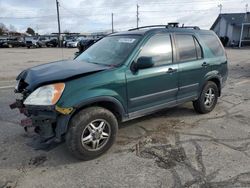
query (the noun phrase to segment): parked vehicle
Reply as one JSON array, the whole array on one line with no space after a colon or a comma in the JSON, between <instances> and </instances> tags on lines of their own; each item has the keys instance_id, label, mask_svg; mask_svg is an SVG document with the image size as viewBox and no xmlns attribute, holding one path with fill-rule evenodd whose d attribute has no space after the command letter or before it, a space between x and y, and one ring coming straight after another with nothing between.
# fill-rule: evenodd
<instances>
[{"instance_id":1,"label":"parked vehicle","mask_svg":"<svg viewBox=\"0 0 250 188\"><path fill-rule=\"evenodd\" d=\"M23 97L12 104L11 109L16 107L28 117L20 123L28 130L32 128L41 136L40 148L61 142L66 138L66 144L70 152L76 157L82 160L89 160L100 156L110 148L115 140L119 123L150 114L159 110L175 106L192 100L195 111L202 114L209 113L214 109L226 81L228 72L226 55L221 42L213 31L201 30L196 27L172 27L168 25L162 26L150 26L133 29L126 32L118 33L107 36L94 44L75 59L40 65L23 71L17 77L16 93L21 93Z\"/></svg>"},{"instance_id":2,"label":"parked vehicle","mask_svg":"<svg viewBox=\"0 0 250 188\"><path fill-rule=\"evenodd\" d=\"M86 39L80 40L78 44L78 48L80 52L84 52L86 50L95 43L101 39L102 38L98 39Z\"/></svg>"},{"instance_id":3,"label":"parked vehicle","mask_svg":"<svg viewBox=\"0 0 250 188\"><path fill-rule=\"evenodd\" d=\"M69 48L77 48L78 44L81 40L84 40L84 38L80 37L71 41L67 42L66 46Z\"/></svg>"},{"instance_id":4,"label":"parked vehicle","mask_svg":"<svg viewBox=\"0 0 250 188\"><path fill-rule=\"evenodd\" d=\"M6 38L8 39L4 39L0 41L0 47L5 47L9 48L16 47L25 47L25 42L19 38Z\"/></svg>"},{"instance_id":5,"label":"parked vehicle","mask_svg":"<svg viewBox=\"0 0 250 188\"><path fill-rule=\"evenodd\" d=\"M74 36L65 36L63 42L63 46L66 47L67 47L67 43L70 42L71 42L77 38Z\"/></svg>"},{"instance_id":6,"label":"parked vehicle","mask_svg":"<svg viewBox=\"0 0 250 188\"><path fill-rule=\"evenodd\" d=\"M54 39L56 38L50 40L45 42L45 45L48 47L57 47L58 45L58 39Z\"/></svg>"},{"instance_id":7,"label":"parked vehicle","mask_svg":"<svg viewBox=\"0 0 250 188\"><path fill-rule=\"evenodd\" d=\"M78 42L77 47L79 51L75 53L75 57L79 56L79 55L91 46L96 42L101 39L101 38L99 39L83 39Z\"/></svg>"},{"instance_id":8,"label":"parked vehicle","mask_svg":"<svg viewBox=\"0 0 250 188\"><path fill-rule=\"evenodd\" d=\"M3 48L8 48L8 44L7 39L0 39L0 47Z\"/></svg>"},{"instance_id":9,"label":"parked vehicle","mask_svg":"<svg viewBox=\"0 0 250 188\"><path fill-rule=\"evenodd\" d=\"M35 37L29 40L26 40L26 44L27 48L35 47L36 48L46 47L46 42L49 40L44 37Z\"/></svg>"}]
</instances>

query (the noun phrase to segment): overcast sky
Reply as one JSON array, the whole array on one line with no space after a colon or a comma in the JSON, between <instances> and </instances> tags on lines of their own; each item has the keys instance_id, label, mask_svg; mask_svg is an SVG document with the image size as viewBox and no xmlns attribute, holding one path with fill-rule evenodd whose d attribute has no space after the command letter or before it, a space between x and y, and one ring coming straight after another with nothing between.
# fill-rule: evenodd
<instances>
[{"instance_id":1,"label":"overcast sky","mask_svg":"<svg viewBox=\"0 0 250 188\"><path fill-rule=\"evenodd\" d=\"M139 26L153 24L166 24L169 22L176 22L183 23L186 25L196 25L208 30L218 15L219 11L218 5L223 4L222 13L233 12L246 12L245 4L249 4L249 10L250 8L250 0L150 0L97 0L59 0L60 6L61 30L68 30L72 32L87 32L102 31L111 29L111 13L114 12L114 24L115 30L125 30L132 27L136 27L136 5L138 2L139 8ZM13 24L17 31L25 32L27 27L31 27L37 32L44 34L58 31L57 25L56 8L56 0L0 0L0 23L4 23L8 27Z\"/></svg>"}]
</instances>

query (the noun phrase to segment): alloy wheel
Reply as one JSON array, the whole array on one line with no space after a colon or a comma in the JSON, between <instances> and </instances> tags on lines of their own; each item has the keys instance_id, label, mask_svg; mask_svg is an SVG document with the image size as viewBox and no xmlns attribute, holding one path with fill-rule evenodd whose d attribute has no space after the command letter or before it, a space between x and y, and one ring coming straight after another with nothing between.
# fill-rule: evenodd
<instances>
[{"instance_id":1,"label":"alloy wheel","mask_svg":"<svg viewBox=\"0 0 250 188\"><path fill-rule=\"evenodd\" d=\"M96 151L99 150L105 146L109 139L110 138L111 130L110 124L106 121L102 119L98 119L89 123L84 130L81 137L81 142L83 146L86 150L92 151Z\"/></svg>"},{"instance_id":2,"label":"alloy wheel","mask_svg":"<svg viewBox=\"0 0 250 188\"><path fill-rule=\"evenodd\" d=\"M210 107L213 105L215 97L215 92L213 88L209 88L205 94L204 102L205 106Z\"/></svg>"}]
</instances>

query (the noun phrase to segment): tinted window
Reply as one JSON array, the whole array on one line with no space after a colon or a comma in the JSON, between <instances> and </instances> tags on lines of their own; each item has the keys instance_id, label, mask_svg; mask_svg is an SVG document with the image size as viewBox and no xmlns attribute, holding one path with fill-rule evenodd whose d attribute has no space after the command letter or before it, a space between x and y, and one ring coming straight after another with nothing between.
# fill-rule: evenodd
<instances>
[{"instance_id":1,"label":"tinted window","mask_svg":"<svg viewBox=\"0 0 250 188\"><path fill-rule=\"evenodd\" d=\"M197 54L197 59L201 59L203 56L202 48L201 47L196 38L194 38L196 48Z\"/></svg>"},{"instance_id":2,"label":"tinted window","mask_svg":"<svg viewBox=\"0 0 250 188\"><path fill-rule=\"evenodd\" d=\"M195 60L197 59L196 48L193 37L192 35L176 35L176 41L179 52L179 60L182 61L186 61Z\"/></svg>"},{"instance_id":3,"label":"tinted window","mask_svg":"<svg viewBox=\"0 0 250 188\"><path fill-rule=\"evenodd\" d=\"M160 65L172 63L172 48L170 36L169 34L157 34L153 36L152 36L143 47L137 59L140 57L152 57L154 64L154 66L158 66Z\"/></svg>"},{"instance_id":4,"label":"tinted window","mask_svg":"<svg viewBox=\"0 0 250 188\"><path fill-rule=\"evenodd\" d=\"M211 51L214 56L222 56L224 55L224 51L220 43L215 35L209 34L201 34L200 36L203 41L204 41L206 45Z\"/></svg>"}]
</instances>

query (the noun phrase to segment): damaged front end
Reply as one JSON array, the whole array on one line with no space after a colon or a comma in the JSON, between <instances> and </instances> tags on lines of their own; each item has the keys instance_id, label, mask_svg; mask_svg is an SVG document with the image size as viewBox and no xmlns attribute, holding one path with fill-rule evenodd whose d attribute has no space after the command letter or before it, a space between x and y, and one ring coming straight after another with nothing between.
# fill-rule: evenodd
<instances>
[{"instance_id":1,"label":"damaged front end","mask_svg":"<svg viewBox=\"0 0 250 188\"><path fill-rule=\"evenodd\" d=\"M26 131L33 131L39 134L40 138L36 147L38 149L49 147L53 143L59 143L63 141L63 135L66 133L69 121L74 109L70 107L64 107L56 106L65 88L65 83L66 81L85 76L109 69L112 67L75 60L67 60L65 61L59 61L36 66L23 71L18 75L16 79L18 83L15 89L15 93L20 96L15 100L17 101L9 106L13 109L18 108L20 112L28 117L20 122Z\"/></svg>"},{"instance_id":2,"label":"damaged front end","mask_svg":"<svg viewBox=\"0 0 250 188\"><path fill-rule=\"evenodd\" d=\"M25 80L20 80L17 87L16 86L15 92L18 97L14 103L10 105L10 109L19 109L20 113L24 114L27 117L21 121L21 125L27 133L35 133L39 136L34 138L33 142L29 144L35 149L43 149L47 150L53 148L63 141L63 135L66 133L68 124L70 119L73 108L62 108L54 104L60 97L58 95L56 100L51 102L51 105L43 105L39 103L39 101L32 100L28 98L32 98L31 94L34 95L35 92L41 88L39 88L31 93L25 88L29 85L23 81ZM35 105L29 104L29 101L33 102ZM44 91L40 91L43 95L46 94ZM58 90L55 94L54 95L58 94ZM38 105L37 105L34 103L38 103ZM44 86L49 87L50 86Z\"/></svg>"}]
</instances>

